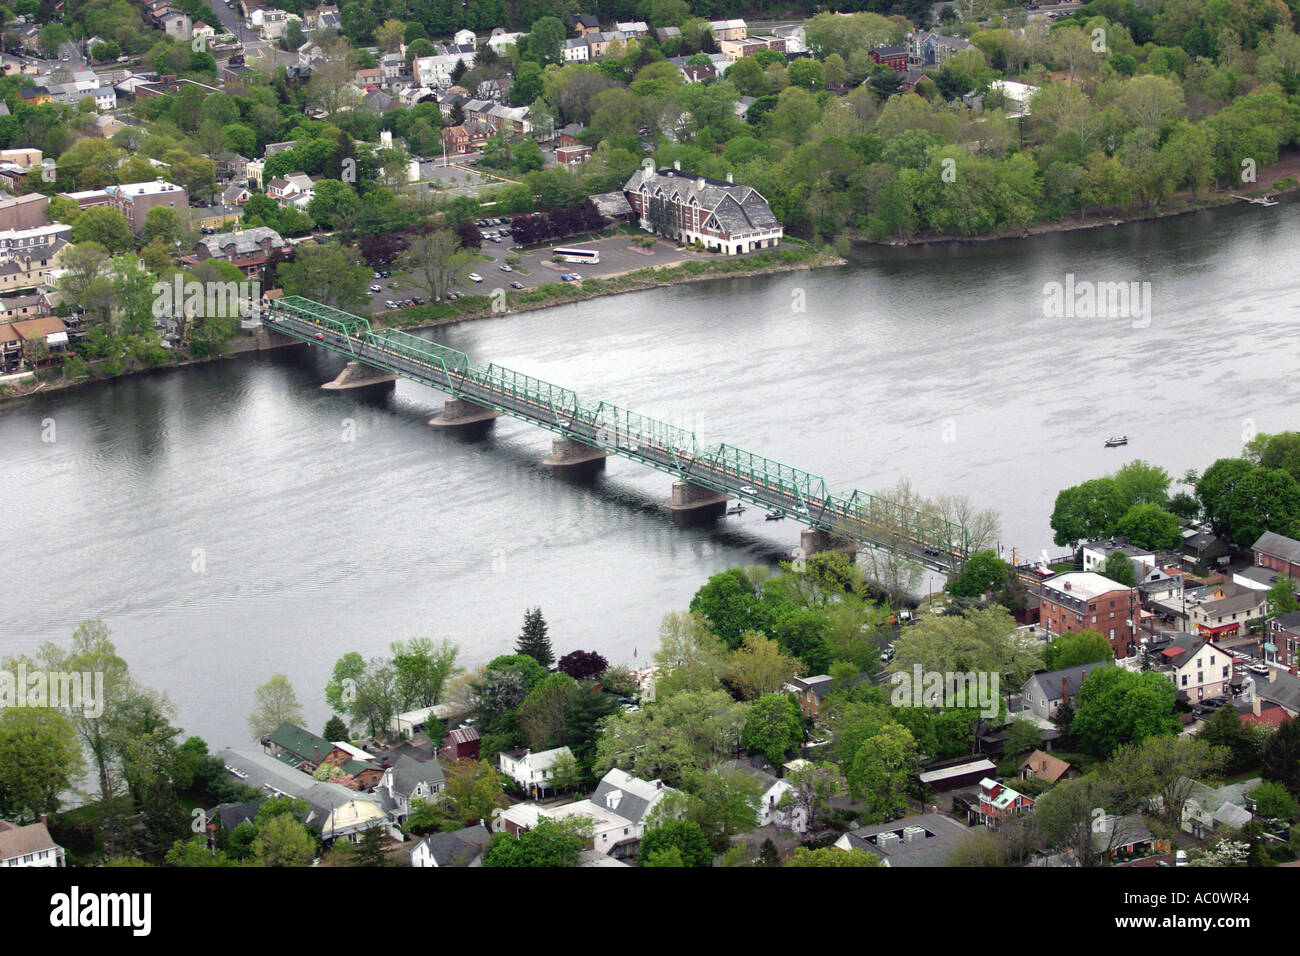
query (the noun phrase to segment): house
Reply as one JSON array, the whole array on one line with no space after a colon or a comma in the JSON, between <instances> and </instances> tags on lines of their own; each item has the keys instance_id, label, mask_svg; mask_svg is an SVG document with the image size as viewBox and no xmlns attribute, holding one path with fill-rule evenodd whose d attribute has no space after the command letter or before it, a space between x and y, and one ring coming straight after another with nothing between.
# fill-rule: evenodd
<instances>
[{"instance_id":1,"label":"house","mask_svg":"<svg viewBox=\"0 0 1300 956\"><path fill-rule=\"evenodd\" d=\"M1300 675L1275 667L1270 669L1266 679L1262 679L1254 688L1254 698L1259 701L1261 714L1266 705L1282 708L1291 719L1300 716ZM1292 670L1296 670L1294 664Z\"/></svg>"},{"instance_id":2,"label":"house","mask_svg":"<svg viewBox=\"0 0 1300 956\"><path fill-rule=\"evenodd\" d=\"M464 125L446 127L443 131L443 140L447 153L458 154L464 154L470 151L471 137Z\"/></svg>"},{"instance_id":3,"label":"house","mask_svg":"<svg viewBox=\"0 0 1300 956\"><path fill-rule=\"evenodd\" d=\"M1266 625L1266 637L1263 647L1266 661L1290 669L1300 662L1300 612L1293 612L1288 614L1276 616L1269 619Z\"/></svg>"},{"instance_id":4,"label":"house","mask_svg":"<svg viewBox=\"0 0 1300 956\"><path fill-rule=\"evenodd\" d=\"M649 32L649 26L643 21L630 21L628 22L615 22L615 31L625 34L628 38L635 38L647 35Z\"/></svg>"},{"instance_id":5,"label":"house","mask_svg":"<svg viewBox=\"0 0 1300 956\"><path fill-rule=\"evenodd\" d=\"M268 182L266 188L266 195L276 200L281 207L292 205L302 205L314 198L314 184L310 176L302 172L294 172L282 177L277 177Z\"/></svg>"},{"instance_id":6,"label":"house","mask_svg":"<svg viewBox=\"0 0 1300 956\"><path fill-rule=\"evenodd\" d=\"M1153 848L1156 844L1143 818L1138 814L1117 816L1103 813L1095 819L1090 839L1094 850L1103 853L1109 852L1111 859L1121 859L1144 853Z\"/></svg>"},{"instance_id":7,"label":"house","mask_svg":"<svg viewBox=\"0 0 1300 956\"><path fill-rule=\"evenodd\" d=\"M1192 703L1230 693L1229 683L1232 675L1233 653L1199 634L1177 633L1168 636L1168 641L1148 649L1149 656L1153 657L1153 667L1169 676L1180 693Z\"/></svg>"},{"instance_id":8,"label":"house","mask_svg":"<svg viewBox=\"0 0 1300 956\"><path fill-rule=\"evenodd\" d=\"M581 165L591 159L592 149L588 146L564 146L556 148L556 159L559 166L568 167Z\"/></svg>"},{"instance_id":9,"label":"house","mask_svg":"<svg viewBox=\"0 0 1300 956\"><path fill-rule=\"evenodd\" d=\"M251 196L251 192L246 186L233 183L225 187L221 195L221 204L228 206L241 206L247 203Z\"/></svg>"},{"instance_id":10,"label":"house","mask_svg":"<svg viewBox=\"0 0 1300 956\"><path fill-rule=\"evenodd\" d=\"M1252 546L1255 566L1267 568L1300 581L1300 541L1272 532L1264 532Z\"/></svg>"},{"instance_id":11,"label":"house","mask_svg":"<svg viewBox=\"0 0 1300 956\"><path fill-rule=\"evenodd\" d=\"M482 855L492 835L492 831L481 823L463 829L433 834L422 839L411 851L411 866L416 867L481 867Z\"/></svg>"},{"instance_id":12,"label":"house","mask_svg":"<svg viewBox=\"0 0 1300 956\"><path fill-rule=\"evenodd\" d=\"M744 38L748 32L747 23L742 19L710 20L709 27L714 39L720 43L725 40L736 40Z\"/></svg>"},{"instance_id":13,"label":"house","mask_svg":"<svg viewBox=\"0 0 1300 956\"><path fill-rule=\"evenodd\" d=\"M443 744L440 751L443 758L450 761L454 761L466 759L477 760L479 756L481 743L481 735L476 727L459 727L448 732L443 740Z\"/></svg>"},{"instance_id":14,"label":"house","mask_svg":"<svg viewBox=\"0 0 1300 956\"><path fill-rule=\"evenodd\" d=\"M856 849L875 854L885 867L943 867L957 844L970 832L967 827L950 817L936 813L928 813L845 832L833 845L842 850Z\"/></svg>"},{"instance_id":15,"label":"house","mask_svg":"<svg viewBox=\"0 0 1300 956\"><path fill-rule=\"evenodd\" d=\"M21 867L62 867L66 865L64 849L51 839L44 817L38 822L23 827L0 820L0 868Z\"/></svg>"},{"instance_id":16,"label":"house","mask_svg":"<svg viewBox=\"0 0 1300 956\"><path fill-rule=\"evenodd\" d=\"M811 719L816 718L825 699L831 688L833 680L829 675L818 675L806 678L794 678L783 687L784 691L794 695L804 717Z\"/></svg>"},{"instance_id":17,"label":"house","mask_svg":"<svg viewBox=\"0 0 1300 956\"><path fill-rule=\"evenodd\" d=\"M273 796L284 795L304 800L308 806L307 827L320 829L325 840L339 836L353 838L369 826L384 819L378 796L353 790L336 783L315 780L311 775L303 773L269 753L228 749L218 754L228 772L238 781ZM358 804L370 806L363 810Z\"/></svg>"},{"instance_id":18,"label":"house","mask_svg":"<svg viewBox=\"0 0 1300 956\"><path fill-rule=\"evenodd\" d=\"M990 828L996 829L1004 819L1032 809L1035 803L1032 799L991 778L985 778L980 781L978 813L979 822Z\"/></svg>"},{"instance_id":19,"label":"house","mask_svg":"<svg viewBox=\"0 0 1300 956\"><path fill-rule=\"evenodd\" d=\"M47 225L0 231L0 261L8 261L16 257L49 256L71 240L72 226L63 223L53 222Z\"/></svg>"},{"instance_id":20,"label":"house","mask_svg":"<svg viewBox=\"0 0 1300 956\"><path fill-rule=\"evenodd\" d=\"M1078 771L1074 770L1069 763L1040 750L1034 750L1020 765L1020 779L1027 779L1031 776L1050 784L1054 784L1063 779L1067 779L1078 775Z\"/></svg>"},{"instance_id":21,"label":"house","mask_svg":"<svg viewBox=\"0 0 1300 956\"><path fill-rule=\"evenodd\" d=\"M1153 552L1130 545L1124 538L1086 542L1081 546L1083 571L1101 573L1109 556L1117 551L1128 557L1133 564L1135 580L1140 580L1146 567L1155 567L1157 563Z\"/></svg>"},{"instance_id":22,"label":"house","mask_svg":"<svg viewBox=\"0 0 1300 956\"><path fill-rule=\"evenodd\" d=\"M567 746L556 748L534 754L530 749L499 753L499 766L501 771L514 780L519 787L528 793L539 793L554 788L552 780L552 767L558 757L564 756L572 760L573 754Z\"/></svg>"},{"instance_id":23,"label":"house","mask_svg":"<svg viewBox=\"0 0 1300 956\"><path fill-rule=\"evenodd\" d=\"M38 193L33 193L10 198L0 198L0 230L18 230L49 225L47 210L49 198Z\"/></svg>"},{"instance_id":24,"label":"house","mask_svg":"<svg viewBox=\"0 0 1300 956\"><path fill-rule=\"evenodd\" d=\"M985 756L974 760L970 756L930 765L927 769L917 774L918 781L925 790L941 793L974 785L981 779L996 771L996 764Z\"/></svg>"},{"instance_id":25,"label":"house","mask_svg":"<svg viewBox=\"0 0 1300 956\"><path fill-rule=\"evenodd\" d=\"M580 14L572 16L571 25L578 33L580 37L593 33L600 33L600 25L598 19L594 16L586 14Z\"/></svg>"},{"instance_id":26,"label":"house","mask_svg":"<svg viewBox=\"0 0 1300 956\"><path fill-rule=\"evenodd\" d=\"M564 62L568 63L581 62L587 62L590 57L590 48L585 35L579 37L565 39L561 51Z\"/></svg>"},{"instance_id":27,"label":"house","mask_svg":"<svg viewBox=\"0 0 1300 956\"><path fill-rule=\"evenodd\" d=\"M196 246L194 260L203 261L210 258L223 260L237 266L250 278L258 274L265 265L281 257L289 248L282 237L270 227L256 227L213 236L200 239Z\"/></svg>"},{"instance_id":28,"label":"house","mask_svg":"<svg viewBox=\"0 0 1300 956\"><path fill-rule=\"evenodd\" d=\"M1239 828L1250 822L1253 818L1247 794L1262 782L1260 778L1214 787L1182 778L1182 784L1189 787L1182 809L1181 829L1199 839L1204 839L1223 826Z\"/></svg>"},{"instance_id":29,"label":"house","mask_svg":"<svg viewBox=\"0 0 1300 956\"><path fill-rule=\"evenodd\" d=\"M559 807L549 808L534 804L518 804L507 809L497 818L496 829L514 835L531 828L544 818L589 821L593 829L591 849L618 859L628 859L637 856L647 820L651 812L666 795L675 791L658 780L644 781L621 770L611 769L601 780L590 798Z\"/></svg>"},{"instance_id":30,"label":"house","mask_svg":"<svg viewBox=\"0 0 1300 956\"><path fill-rule=\"evenodd\" d=\"M717 75L717 69L711 64L698 64L694 65L683 65L680 70L687 83L695 83L704 82L715 79Z\"/></svg>"},{"instance_id":31,"label":"house","mask_svg":"<svg viewBox=\"0 0 1300 956\"><path fill-rule=\"evenodd\" d=\"M94 119L90 132L94 135L108 140L123 129L127 128L127 124L112 115L101 115Z\"/></svg>"},{"instance_id":32,"label":"house","mask_svg":"<svg viewBox=\"0 0 1300 956\"><path fill-rule=\"evenodd\" d=\"M868 51L869 58L875 63L886 65L899 72L907 72L908 48L902 44L895 46L881 46Z\"/></svg>"},{"instance_id":33,"label":"house","mask_svg":"<svg viewBox=\"0 0 1300 956\"><path fill-rule=\"evenodd\" d=\"M501 28L494 28L486 44L493 49L498 55L504 55L508 47L516 45L524 34L519 32L507 32Z\"/></svg>"},{"instance_id":34,"label":"house","mask_svg":"<svg viewBox=\"0 0 1300 956\"><path fill-rule=\"evenodd\" d=\"M281 760L290 766L308 773L314 772L317 768L330 762L328 758L335 749L335 745L316 734L287 722L282 722L273 732L259 741L267 753Z\"/></svg>"},{"instance_id":35,"label":"house","mask_svg":"<svg viewBox=\"0 0 1300 956\"><path fill-rule=\"evenodd\" d=\"M418 800L427 802L446 787L445 773L437 758L432 756L422 759L404 753L390 766L384 768L376 790L381 795L381 803L393 821L397 823L404 821L411 811L413 802Z\"/></svg>"},{"instance_id":36,"label":"house","mask_svg":"<svg viewBox=\"0 0 1300 956\"><path fill-rule=\"evenodd\" d=\"M699 176L682 176L679 168L655 170L652 160L646 159L641 170L634 174L623 187L629 202L639 217L641 228L686 243L698 243L709 249L729 255L778 246L784 228L773 214L765 198L753 188Z\"/></svg>"},{"instance_id":37,"label":"house","mask_svg":"<svg viewBox=\"0 0 1300 956\"><path fill-rule=\"evenodd\" d=\"M680 38L682 34L680 28L676 26L666 26L653 29L653 32L658 42L661 44L665 41L672 38Z\"/></svg>"},{"instance_id":38,"label":"house","mask_svg":"<svg viewBox=\"0 0 1300 956\"><path fill-rule=\"evenodd\" d=\"M802 834L807 832L808 822L806 810L789 805L782 807L783 798L789 796L788 804L793 804L795 789L789 782L745 761L728 761L718 765L721 770L737 771L749 777L759 785L760 791L756 814L757 825L761 827L775 825Z\"/></svg>"},{"instance_id":39,"label":"house","mask_svg":"<svg viewBox=\"0 0 1300 956\"><path fill-rule=\"evenodd\" d=\"M30 105L36 106L50 103L52 99L51 91L46 86L37 86L33 87L25 87L18 90L19 97Z\"/></svg>"},{"instance_id":40,"label":"house","mask_svg":"<svg viewBox=\"0 0 1300 956\"><path fill-rule=\"evenodd\" d=\"M9 323L49 315L49 310L43 295L28 293L7 297L0 297L0 322Z\"/></svg>"},{"instance_id":41,"label":"house","mask_svg":"<svg viewBox=\"0 0 1300 956\"><path fill-rule=\"evenodd\" d=\"M630 221L632 214L632 210L624 193L620 192L609 192L611 193L593 194L588 197L596 209L605 220L613 222L623 222Z\"/></svg>"},{"instance_id":42,"label":"house","mask_svg":"<svg viewBox=\"0 0 1300 956\"><path fill-rule=\"evenodd\" d=\"M1052 636L1088 630L1098 631L1109 640L1117 658L1126 658L1135 639L1140 621L1137 588L1125 586L1094 572L1068 572L1043 581L1039 597L1040 625Z\"/></svg>"},{"instance_id":43,"label":"house","mask_svg":"<svg viewBox=\"0 0 1300 956\"><path fill-rule=\"evenodd\" d=\"M138 236L144 228L148 212L154 208L165 207L176 209L183 229L188 227L189 196L185 188L165 181L160 178L152 182L105 186L105 191L109 194L111 205L124 215L133 233Z\"/></svg>"},{"instance_id":44,"label":"house","mask_svg":"<svg viewBox=\"0 0 1300 956\"><path fill-rule=\"evenodd\" d=\"M906 38L909 67L928 67L939 69L953 53L974 48L972 44L963 38L940 35L930 31L915 31Z\"/></svg>"},{"instance_id":45,"label":"house","mask_svg":"<svg viewBox=\"0 0 1300 956\"><path fill-rule=\"evenodd\" d=\"M1183 542L1181 546L1181 558L1194 574L1206 574L1227 565L1230 559L1228 543L1208 530L1193 528L1186 528L1183 532Z\"/></svg>"},{"instance_id":46,"label":"house","mask_svg":"<svg viewBox=\"0 0 1300 956\"><path fill-rule=\"evenodd\" d=\"M1226 583L1221 585L1208 586L1187 594L1184 626L1194 626L1201 635L1222 640L1245 634L1245 624L1249 621L1266 615L1267 592L1251 587Z\"/></svg>"},{"instance_id":47,"label":"house","mask_svg":"<svg viewBox=\"0 0 1300 956\"><path fill-rule=\"evenodd\" d=\"M1023 710L1043 720L1050 720L1062 703L1075 697L1082 682L1090 672L1100 667L1113 666L1111 661L1099 661L1051 671L1036 673L1026 680L1020 691Z\"/></svg>"},{"instance_id":48,"label":"house","mask_svg":"<svg viewBox=\"0 0 1300 956\"><path fill-rule=\"evenodd\" d=\"M172 10L161 17L161 25L165 33L174 40L183 41L189 41L192 36L192 21L190 16L182 11Z\"/></svg>"},{"instance_id":49,"label":"house","mask_svg":"<svg viewBox=\"0 0 1300 956\"><path fill-rule=\"evenodd\" d=\"M802 54L808 52L805 27L803 23L785 25L778 25L773 27L773 34L785 40L785 53L792 55Z\"/></svg>"}]
</instances>

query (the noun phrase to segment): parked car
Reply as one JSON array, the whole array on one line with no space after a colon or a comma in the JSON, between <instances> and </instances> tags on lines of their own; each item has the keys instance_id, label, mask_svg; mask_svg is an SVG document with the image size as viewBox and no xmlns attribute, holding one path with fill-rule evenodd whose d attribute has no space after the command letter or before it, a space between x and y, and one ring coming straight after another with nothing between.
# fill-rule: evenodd
<instances>
[{"instance_id":1,"label":"parked car","mask_svg":"<svg viewBox=\"0 0 1300 956\"><path fill-rule=\"evenodd\" d=\"M508 264L503 264L499 267L500 271L508 273L513 271L513 268Z\"/></svg>"},{"instance_id":2,"label":"parked car","mask_svg":"<svg viewBox=\"0 0 1300 956\"><path fill-rule=\"evenodd\" d=\"M378 293L382 291L382 287L377 284L372 284L369 288L370 293Z\"/></svg>"},{"instance_id":3,"label":"parked car","mask_svg":"<svg viewBox=\"0 0 1300 956\"><path fill-rule=\"evenodd\" d=\"M510 285L512 289L520 290L524 288L523 283L516 281L511 281Z\"/></svg>"},{"instance_id":4,"label":"parked car","mask_svg":"<svg viewBox=\"0 0 1300 956\"><path fill-rule=\"evenodd\" d=\"M398 308L398 304L391 300L386 300L384 304L390 310Z\"/></svg>"},{"instance_id":5,"label":"parked car","mask_svg":"<svg viewBox=\"0 0 1300 956\"><path fill-rule=\"evenodd\" d=\"M418 297L412 297L412 301L415 305L419 306L425 304L425 302L422 298Z\"/></svg>"},{"instance_id":6,"label":"parked car","mask_svg":"<svg viewBox=\"0 0 1300 956\"><path fill-rule=\"evenodd\" d=\"M371 278L378 279L383 277L380 271L374 271Z\"/></svg>"},{"instance_id":7,"label":"parked car","mask_svg":"<svg viewBox=\"0 0 1300 956\"><path fill-rule=\"evenodd\" d=\"M470 273L468 277L470 280L476 283L481 283L483 279L480 274L474 273Z\"/></svg>"}]
</instances>

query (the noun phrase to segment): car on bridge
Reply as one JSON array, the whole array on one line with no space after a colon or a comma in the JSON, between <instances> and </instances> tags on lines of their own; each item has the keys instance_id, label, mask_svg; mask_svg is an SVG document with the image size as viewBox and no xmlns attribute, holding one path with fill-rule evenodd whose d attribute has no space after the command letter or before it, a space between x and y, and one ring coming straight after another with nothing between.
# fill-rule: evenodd
<instances>
[{"instance_id":1,"label":"car on bridge","mask_svg":"<svg viewBox=\"0 0 1300 956\"><path fill-rule=\"evenodd\" d=\"M745 485L741 486L739 490L743 493L753 495L757 495L757 490L753 486Z\"/></svg>"}]
</instances>

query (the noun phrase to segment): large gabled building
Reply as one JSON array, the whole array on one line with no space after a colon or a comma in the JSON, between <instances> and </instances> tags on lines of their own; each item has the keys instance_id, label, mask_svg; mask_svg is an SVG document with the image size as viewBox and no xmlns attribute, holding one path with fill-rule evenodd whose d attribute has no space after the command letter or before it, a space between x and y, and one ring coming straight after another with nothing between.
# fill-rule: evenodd
<instances>
[{"instance_id":1,"label":"large gabled building","mask_svg":"<svg viewBox=\"0 0 1300 956\"><path fill-rule=\"evenodd\" d=\"M764 197L751 187L684 173L678 168L656 170L648 158L641 169L630 178L624 188L629 203L644 229L684 243L699 243L707 249L731 255L777 246L783 234L782 224L776 219Z\"/></svg>"}]
</instances>

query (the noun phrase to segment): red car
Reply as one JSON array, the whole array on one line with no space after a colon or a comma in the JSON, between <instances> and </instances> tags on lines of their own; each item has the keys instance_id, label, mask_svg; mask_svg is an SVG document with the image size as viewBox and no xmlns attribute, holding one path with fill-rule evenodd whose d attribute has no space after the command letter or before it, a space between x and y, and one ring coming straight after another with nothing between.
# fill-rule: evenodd
<instances>
[{"instance_id":1,"label":"red car","mask_svg":"<svg viewBox=\"0 0 1300 956\"><path fill-rule=\"evenodd\" d=\"M316 333L315 335L315 339L319 341L323 340L323 334L321 333Z\"/></svg>"}]
</instances>

